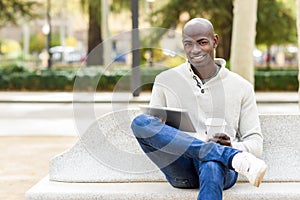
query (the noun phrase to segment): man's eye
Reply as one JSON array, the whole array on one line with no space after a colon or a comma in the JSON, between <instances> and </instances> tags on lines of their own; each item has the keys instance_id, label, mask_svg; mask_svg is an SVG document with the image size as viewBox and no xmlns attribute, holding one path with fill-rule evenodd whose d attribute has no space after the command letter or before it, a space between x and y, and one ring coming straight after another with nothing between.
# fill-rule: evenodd
<instances>
[{"instance_id":1,"label":"man's eye","mask_svg":"<svg viewBox=\"0 0 300 200\"><path fill-rule=\"evenodd\" d=\"M192 46L192 43L186 43L183 45L187 47Z\"/></svg>"},{"instance_id":2,"label":"man's eye","mask_svg":"<svg viewBox=\"0 0 300 200\"><path fill-rule=\"evenodd\" d=\"M202 45L207 45L208 43L208 41L200 41L199 44Z\"/></svg>"}]
</instances>

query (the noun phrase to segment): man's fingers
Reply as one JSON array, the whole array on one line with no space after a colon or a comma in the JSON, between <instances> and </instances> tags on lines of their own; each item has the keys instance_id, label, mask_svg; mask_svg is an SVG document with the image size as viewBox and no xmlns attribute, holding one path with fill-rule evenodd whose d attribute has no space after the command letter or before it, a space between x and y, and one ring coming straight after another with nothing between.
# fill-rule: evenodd
<instances>
[{"instance_id":1,"label":"man's fingers","mask_svg":"<svg viewBox=\"0 0 300 200\"><path fill-rule=\"evenodd\" d=\"M229 136L223 133L216 133L214 136L214 137L219 138L223 140L228 140L231 138Z\"/></svg>"},{"instance_id":2,"label":"man's fingers","mask_svg":"<svg viewBox=\"0 0 300 200\"><path fill-rule=\"evenodd\" d=\"M218 133L214 135L213 138L209 139L209 141L212 141L219 144L226 146L231 146L231 141L229 136L223 133Z\"/></svg>"},{"instance_id":3,"label":"man's fingers","mask_svg":"<svg viewBox=\"0 0 300 200\"><path fill-rule=\"evenodd\" d=\"M164 124L166 123L166 120L163 118L159 116L153 116L157 118Z\"/></svg>"}]
</instances>

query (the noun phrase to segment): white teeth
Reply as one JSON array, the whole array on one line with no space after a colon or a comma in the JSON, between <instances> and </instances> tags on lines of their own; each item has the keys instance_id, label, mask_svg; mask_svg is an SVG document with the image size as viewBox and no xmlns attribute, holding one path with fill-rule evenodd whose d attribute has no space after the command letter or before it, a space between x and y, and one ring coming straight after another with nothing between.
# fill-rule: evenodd
<instances>
[{"instance_id":1,"label":"white teeth","mask_svg":"<svg viewBox=\"0 0 300 200\"><path fill-rule=\"evenodd\" d=\"M201 55L192 57L194 59L199 59L203 57L203 55Z\"/></svg>"}]
</instances>

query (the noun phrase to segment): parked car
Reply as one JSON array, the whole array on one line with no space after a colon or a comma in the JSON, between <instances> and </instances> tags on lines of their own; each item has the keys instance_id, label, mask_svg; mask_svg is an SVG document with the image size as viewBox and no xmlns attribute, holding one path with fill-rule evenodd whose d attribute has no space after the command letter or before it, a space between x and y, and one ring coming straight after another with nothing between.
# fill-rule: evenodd
<instances>
[{"instance_id":1,"label":"parked car","mask_svg":"<svg viewBox=\"0 0 300 200\"><path fill-rule=\"evenodd\" d=\"M50 51L53 63L54 62L59 62L68 63L81 62L85 61L86 55L86 53L78 50L76 48L68 46L57 46L50 48Z\"/></svg>"}]
</instances>

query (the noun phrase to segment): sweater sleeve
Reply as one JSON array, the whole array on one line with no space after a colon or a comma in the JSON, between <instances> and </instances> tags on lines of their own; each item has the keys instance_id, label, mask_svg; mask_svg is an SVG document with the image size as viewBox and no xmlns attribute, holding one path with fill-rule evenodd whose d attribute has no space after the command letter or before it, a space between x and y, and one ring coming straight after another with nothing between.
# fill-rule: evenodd
<instances>
[{"instance_id":1,"label":"sweater sleeve","mask_svg":"<svg viewBox=\"0 0 300 200\"><path fill-rule=\"evenodd\" d=\"M233 148L235 148L244 151L249 152L258 157L262 156L263 146L263 136L261 132L260 124L259 120L258 113L255 96L254 91L252 87L248 87L250 88L246 91L246 94L242 100L241 104L241 108L239 122L239 126L238 133L239 139L237 142L233 142L232 144Z\"/></svg>"}]
</instances>

